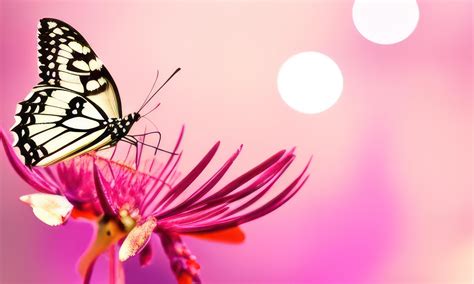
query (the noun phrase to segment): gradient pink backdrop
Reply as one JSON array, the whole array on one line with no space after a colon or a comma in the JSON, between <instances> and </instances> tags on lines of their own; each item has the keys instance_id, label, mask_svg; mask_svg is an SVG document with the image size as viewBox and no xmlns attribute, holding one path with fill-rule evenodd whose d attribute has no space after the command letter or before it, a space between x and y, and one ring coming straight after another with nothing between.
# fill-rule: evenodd
<instances>
[{"instance_id":1,"label":"gradient pink backdrop","mask_svg":"<svg viewBox=\"0 0 474 284\"><path fill-rule=\"evenodd\" d=\"M281 148L296 145L298 158L290 174L295 174L313 153L310 180L297 196L273 214L243 226L248 236L244 245L235 246L185 239L202 266L202 279L208 283L473 283L473 200L472 5L471 1L419 1L420 21L414 33L399 45L383 46L369 42L358 33L352 22L352 1L307 1L303 2L261 1L214 1L138 2L88 1L81 3L54 1L1 1L0 5L1 128L8 129L13 122L15 106L38 80L36 64L36 24L41 17L55 17L70 23L83 34L107 66L119 87L125 113L136 110L146 95L158 67L164 76L180 66L183 70L160 95L161 108L151 116L164 134L164 147L173 143L182 123L186 124L182 170L189 169L217 139L223 142L218 159L225 159L241 142L246 146L231 174L237 175ZM87 224L72 222L63 227L51 228L38 221L28 207L19 202L18 196L33 192L13 171L1 156L0 166L1 174L1 283L80 283L75 268L76 260L87 245L92 229ZM292 54L310 50L326 53L338 64L344 75L344 90L341 99L328 111L315 115L304 115L291 110L278 95L275 79L280 65ZM156 241L157 254L152 266L140 270L135 258L125 264L129 283L174 283L168 262ZM93 280L99 284L106 280L106 262L101 261Z\"/></svg>"}]
</instances>

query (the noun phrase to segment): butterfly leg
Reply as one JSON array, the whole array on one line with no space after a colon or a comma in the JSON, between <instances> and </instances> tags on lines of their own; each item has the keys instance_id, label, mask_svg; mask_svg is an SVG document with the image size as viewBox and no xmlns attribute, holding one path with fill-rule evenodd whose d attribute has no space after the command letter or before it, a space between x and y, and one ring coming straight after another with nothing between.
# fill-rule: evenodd
<instances>
[{"instance_id":1,"label":"butterfly leg","mask_svg":"<svg viewBox=\"0 0 474 284\"><path fill-rule=\"evenodd\" d=\"M122 136L121 140L130 144L131 145L128 152L127 153L126 159L127 159L130 152L131 147L134 146L135 148L135 166L138 170L140 163L141 157L141 153L142 149L139 149L138 144L141 141L138 141L135 137L128 135L127 135L123 137Z\"/></svg>"},{"instance_id":2,"label":"butterfly leg","mask_svg":"<svg viewBox=\"0 0 474 284\"><path fill-rule=\"evenodd\" d=\"M144 142L139 140L133 135L127 135L121 139L125 140L124 141L133 145L136 147L139 145L137 144L142 144L142 145L150 147L155 149L156 150L157 148L155 146L145 143Z\"/></svg>"},{"instance_id":3,"label":"butterfly leg","mask_svg":"<svg viewBox=\"0 0 474 284\"><path fill-rule=\"evenodd\" d=\"M138 140L132 136L127 135L123 137L122 136L121 141L123 141L132 145L136 146L138 142Z\"/></svg>"},{"instance_id":4,"label":"butterfly leg","mask_svg":"<svg viewBox=\"0 0 474 284\"><path fill-rule=\"evenodd\" d=\"M160 150L159 147L159 146L161 142L162 135L160 131L151 131L153 132L148 132L143 134L139 134L129 135L127 136L138 137L147 137L148 135L157 134L158 136L158 141L156 147L154 147L155 149L155 155L156 155L158 150ZM141 143L144 144L145 146L145 143ZM152 145L151 147L153 147Z\"/></svg>"},{"instance_id":5,"label":"butterfly leg","mask_svg":"<svg viewBox=\"0 0 474 284\"><path fill-rule=\"evenodd\" d=\"M172 152L162 149L157 146L154 146L143 142L138 140L135 136L139 136L146 135L151 133L155 133L156 132L151 132L149 133L138 135L126 135L127 138L135 142L151 148L155 149L155 153L156 155L157 151L161 151L172 155L177 155L177 153ZM160 136L159 143L161 140L161 133ZM155 131L157 132L159 131Z\"/></svg>"}]
</instances>

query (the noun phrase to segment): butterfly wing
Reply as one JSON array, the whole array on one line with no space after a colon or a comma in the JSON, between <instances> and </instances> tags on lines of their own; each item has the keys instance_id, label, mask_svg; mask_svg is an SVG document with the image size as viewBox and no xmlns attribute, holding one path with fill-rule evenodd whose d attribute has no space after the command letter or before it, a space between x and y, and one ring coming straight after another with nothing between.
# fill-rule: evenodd
<instances>
[{"instance_id":1,"label":"butterfly wing","mask_svg":"<svg viewBox=\"0 0 474 284\"><path fill-rule=\"evenodd\" d=\"M46 166L110 144L112 139L107 124L111 118L122 117L120 97L116 85L108 71L83 37L71 26L59 20L46 18L40 20L38 27L38 56L39 74L41 81L18 106L15 116L16 122L11 130L17 136L13 146L18 148L25 164L31 166Z\"/></svg>"},{"instance_id":2,"label":"butterfly wing","mask_svg":"<svg viewBox=\"0 0 474 284\"><path fill-rule=\"evenodd\" d=\"M58 86L38 85L32 90L24 101L18 104L17 111L15 118L16 122L11 130L16 136L13 146L17 147L27 166L46 166L81 154L91 150L100 148L111 143L111 137L107 127L107 115L91 100L67 89Z\"/></svg>"},{"instance_id":3,"label":"butterfly wing","mask_svg":"<svg viewBox=\"0 0 474 284\"><path fill-rule=\"evenodd\" d=\"M57 19L46 18L40 20L38 28L38 53L39 75L42 80L40 84L54 86L58 86L73 91L86 97L95 103L106 113L108 117L122 117L121 103L117 87L110 74L82 35L69 25Z\"/></svg>"}]
</instances>

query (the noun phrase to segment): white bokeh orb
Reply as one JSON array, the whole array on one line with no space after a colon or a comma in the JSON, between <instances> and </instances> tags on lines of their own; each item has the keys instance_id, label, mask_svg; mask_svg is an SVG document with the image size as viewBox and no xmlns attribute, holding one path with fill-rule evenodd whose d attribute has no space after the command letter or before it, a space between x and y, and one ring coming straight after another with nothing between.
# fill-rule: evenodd
<instances>
[{"instance_id":1,"label":"white bokeh orb","mask_svg":"<svg viewBox=\"0 0 474 284\"><path fill-rule=\"evenodd\" d=\"M409 37L415 29L418 23L419 17L419 9L416 0L355 0L352 12L353 21L356 28L364 38L372 42L385 45L398 43Z\"/></svg>"},{"instance_id":2,"label":"white bokeh orb","mask_svg":"<svg viewBox=\"0 0 474 284\"><path fill-rule=\"evenodd\" d=\"M278 90L283 100L292 108L297 111L308 114L313 114L322 112L333 106L342 94L343 86L343 77L341 71L338 66L330 57L318 52L302 52L292 56L284 62L279 71L277 81Z\"/></svg>"}]
</instances>

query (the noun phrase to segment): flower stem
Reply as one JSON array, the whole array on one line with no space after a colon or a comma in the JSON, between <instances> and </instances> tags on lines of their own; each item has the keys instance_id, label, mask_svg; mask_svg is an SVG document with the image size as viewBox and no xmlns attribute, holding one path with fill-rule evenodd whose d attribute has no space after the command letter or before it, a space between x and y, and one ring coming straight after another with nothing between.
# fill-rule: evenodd
<instances>
[{"instance_id":1,"label":"flower stem","mask_svg":"<svg viewBox=\"0 0 474 284\"><path fill-rule=\"evenodd\" d=\"M109 250L109 284L116 284L117 269L116 265L117 263L117 259L116 254L115 245L112 245Z\"/></svg>"}]
</instances>

